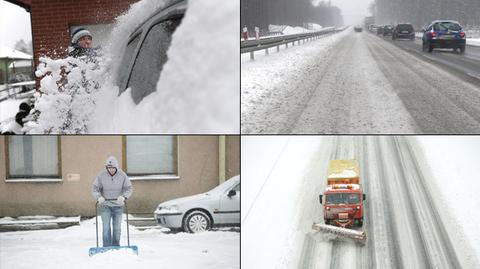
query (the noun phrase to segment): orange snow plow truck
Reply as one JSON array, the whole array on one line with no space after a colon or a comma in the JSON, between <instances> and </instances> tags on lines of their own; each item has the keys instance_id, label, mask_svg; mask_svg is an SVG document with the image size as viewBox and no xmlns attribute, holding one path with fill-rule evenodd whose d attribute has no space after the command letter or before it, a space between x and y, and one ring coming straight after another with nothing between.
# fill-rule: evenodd
<instances>
[{"instance_id":1,"label":"orange snow plow truck","mask_svg":"<svg viewBox=\"0 0 480 269\"><path fill-rule=\"evenodd\" d=\"M313 229L324 232L352 239L363 244L365 243L366 235L364 231L359 231L353 228L363 226L364 213L363 202L366 197L361 188L359 174L359 166L357 160L331 160L328 168L327 183L327 187L323 195L319 195L320 204L324 205L324 224L316 223L313 224Z\"/></svg>"}]
</instances>

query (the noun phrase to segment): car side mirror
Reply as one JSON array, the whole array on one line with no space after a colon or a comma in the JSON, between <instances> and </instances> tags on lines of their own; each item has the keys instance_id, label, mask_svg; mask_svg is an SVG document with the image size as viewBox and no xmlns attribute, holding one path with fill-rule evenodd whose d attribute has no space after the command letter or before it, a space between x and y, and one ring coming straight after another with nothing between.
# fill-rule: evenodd
<instances>
[{"instance_id":1,"label":"car side mirror","mask_svg":"<svg viewBox=\"0 0 480 269\"><path fill-rule=\"evenodd\" d=\"M324 195L319 195L319 201L321 205L322 203L322 196Z\"/></svg>"},{"instance_id":2,"label":"car side mirror","mask_svg":"<svg viewBox=\"0 0 480 269\"><path fill-rule=\"evenodd\" d=\"M366 194L363 194L363 201L366 200Z\"/></svg>"},{"instance_id":3,"label":"car side mirror","mask_svg":"<svg viewBox=\"0 0 480 269\"><path fill-rule=\"evenodd\" d=\"M229 197L235 196L236 195L236 191L232 189L232 190L229 191L227 195Z\"/></svg>"}]
</instances>

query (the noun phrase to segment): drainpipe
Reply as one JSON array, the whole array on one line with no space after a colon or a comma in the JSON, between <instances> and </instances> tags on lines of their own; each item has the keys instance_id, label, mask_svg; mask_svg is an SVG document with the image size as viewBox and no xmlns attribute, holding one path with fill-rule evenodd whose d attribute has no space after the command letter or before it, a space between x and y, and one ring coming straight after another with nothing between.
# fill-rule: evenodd
<instances>
[{"instance_id":1,"label":"drainpipe","mask_svg":"<svg viewBox=\"0 0 480 269\"><path fill-rule=\"evenodd\" d=\"M221 184L224 182L225 182L225 148L225 136L219 136L219 179L219 184Z\"/></svg>"}]
</instances>

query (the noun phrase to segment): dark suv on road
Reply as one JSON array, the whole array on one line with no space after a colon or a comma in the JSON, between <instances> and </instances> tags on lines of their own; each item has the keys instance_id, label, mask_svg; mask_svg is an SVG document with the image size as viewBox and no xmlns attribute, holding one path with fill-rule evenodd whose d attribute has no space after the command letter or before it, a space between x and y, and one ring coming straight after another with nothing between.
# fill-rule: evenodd
<instances>
[{"instance_id":1,"label":"dark suv on road","mask_svg":"<svg viewBox=\"0 0 480 269\"><path fill-rule=\"evenodd\" d=\"M412 25L407 23L402 23L404 24L398 24L394 27L392 35L392 39L394 40L399 39L406 39L415 40L415 33L414 29Z\"/></svg>"},{"instance_id":2,"label":"dark suv on road","mask_svg":"<svg viewBox=\"0 0 480 269\"><path fill-rule=\"evenodd\" d=\"M466 39L466 35L461 26L457 21L449 20L436 20L431 23L424 31L422 39L423 47L423 51L432 52L436 48L452 48L455 52L455 50L459 50L463 54L465 50Z\"/></svg>"},{"instance_id":3,"label":"dark suv on road","mask_svg":"<svg viewBox=\"0 0 480 269\"><path fill-rule=\"evenodd\" d=\"M392 35L393 30L393 26L391 25L386 25L384 26L383 27L383 33L382 31L383 36Z\"/></svg>"}]
</instances>

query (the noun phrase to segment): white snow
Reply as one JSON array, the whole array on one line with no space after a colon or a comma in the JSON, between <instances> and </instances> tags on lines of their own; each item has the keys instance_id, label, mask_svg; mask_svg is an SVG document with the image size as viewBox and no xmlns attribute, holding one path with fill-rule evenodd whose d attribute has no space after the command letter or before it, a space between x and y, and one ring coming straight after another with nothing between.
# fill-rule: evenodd
<instances>
[{"instance_id":1,"label":"white snow","mask_svg":"<svg viewBox=\"0 0 480 269\"><path fill-rule=\"evenodd\" d=\"M468 45L475 46L480 46L480 38L468 38L468 36L466 41Z\"/></svg>"},{"instance_id":2,"label":"white snow","mask_svg":"<svg viewBox=\"0 0 480 269\"><path fill-rule=\"evenodd\" d=\"M116 84L118 69L130 34L135 29L156 10L164 5L165 1L145 0L132 4L131 9L117 19L108 44L104 48L104 56L100 62L100 68L93 70L79 66L78 70L90 72L95 83L99 83L98 94L83 94L94 90L88 89L81 89L82 94L78 98L71 98L69 91L58 93L57 83L60 78L60 67L65 65L65 59L58 60L44 59L46 66L40 66L37 75L47 75L41 80L42 90L51 94L44 95L37 108L44 114L31 132L100 133L217 133L230 134L239 132L239 69L237 29L239 28L239 1L205 0L197 0L189 1L185 17L173 35L168 53L168 60L164 66L157 85L157 90L143 99L139 104L135 105L129 88L118 97L119 90ZM82 77L70 72L67 82L80 84ZM65 122L72 127L61 129ZM73 114L73 122L65 116ZM46 107L57 107L51 111Z\"/></svg>"},{"instance_id":3,"label":"white snow","mask_svg":"<svg viewBox=\"0 0 480 269\"><path fill-rule=\"evenodd\" d=\"M426 162L436 182L435 187L440 191L438 199L441 203L443 208L449 211L453 216L453 220L449 220L454 226L450 231L454 233L456 241L467 240L473 248L477 258L480 258L480 229L477 228L480 221L480 212L475 209L480 207L480 197L477 192L480 188L480 182L478 174L480 145L480 136L418 136L416 138L425 156ZM468 238L462 238L462 234ZM455 233L459 228L462 230Z\"/></svg>"},{"instance_id":4,"label":"white snow","mask_svg":"<svg viewBox=\"0 0 480 269\"><path fill-rule=\"evenodd\" d=\"M324 268L330 266L330 259L337 259L338 268L353 268L364 261L358 260L367 255L350 244L337 244L335 251L338 255L332 258L332 245L323 239L310 235L312 221L317 221L322 217L318 197L322 190L321 182L326 181L318 176L326 174L329 155L335 149L327 136L243 136L242 141L242 171L244 194L242 204L242 229L247 236L241 237L242 258L242 266L246 268L273 268L277 269L298 268L302 247L308 240L312 240L313 256L316 260L304 264L321 266L311 268ZM421 136L409 138L415 152L419 166L434 195L434 203L440 214L459 259L463 265L476 265L480 255L480 231L477 227L480 220L480 215L476 209L480 206L480 199L478 193L480 182L477 178L478 170L478 153L480 149L480 136L461 137L457 136ZM389 259L381 255L391 235L383 234L380 225L375 229L377 258ZM376 260L378 264L392 264L390 260ZM353 146L348 148L352 152L345 152L353 154ZM399 212L406 209L400 205ZM416 147L417 139L421 147ZM377 165L374 159L368 160ZM404 257L408 260L415 257ZM374 173L368 175L377 177ZM445 218L452 215L452 219Z\"/></svg>"},{"instance_id":5,"label":"white snow","mask_svg":"<svg viewBox=\"0 0 480 269\"><path fill-rule=\"evenodd\" d=\"M242 152L247 153L242 155L242 178L249 181L242 186L244 195L242 199L242 230L247 232L242 238L242 268L296 268L298 261L305 233L311 229L311 222L304 226L301 220L307 216L317 215L302 207L305 201L316 200L318 187L309 183L321 181L305 169L312 158L319 155L317 151L322 142L322 138L305 136L291 138L283 136L243 136L242 141ZM299 193L304 193L301 196L303 200L299 200Z\"/></svg>"},{"instance_id":6,"label":"white snow","mask_svg":"<svg viewBox=\"0 0 480 269\"><path fill-rule=\"evenodd\" d=\"M138 246L139 252L138 257L129 250L123 250L107 252L89 257L88 252L89 248L96 247L95 234L95 219L82 221L80 226L74 226L64 229L33 231L10 232L0 233L0 269L20 269L43 268L59 269L70 268L74 269L89 268L115 269L152 268L170 268L187 269L196 268L200 269L205 268L217 269L240 268L239 246L240 240L240 234L235 232L208 232L196 234L179 233L175 234L166 234L156 230L139 231L130 226L130 244ZM126 245L126 223L123 221L121 245ZM101 221L99 217L99 243L101 247Z\"/></svg>"},{"instance_id":7,"label":"white snow","mask_svg":"<svg viewBox=\"0 0 480 269\"><path fill-rule=\"evenodd\" d=\"M328 174L328 178L347 178L356 177L358 176L354 170L351 170L348 169L344 170L340 173L333 173L329 175Z\"/></svg>"},{"instance_id":8,"label":"white snow","mask_svg":"<svg viewBox=\"0 0 480 269\"><path fill-rule=\"evenodd\" d=\"M18 113L19 111L19 105L24 101L26 100L22 99L8 99L1 102L0 103L0 124L5 121L11 118L14 118L17 112Z\"/></svg>"}]
</instances>

